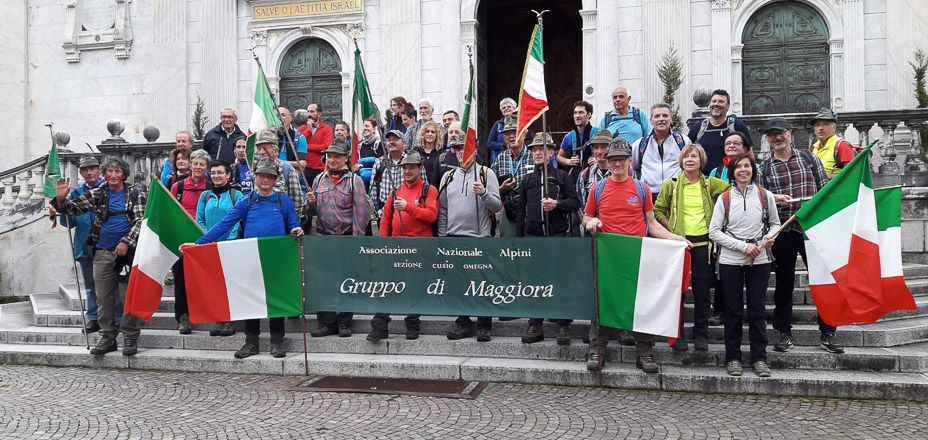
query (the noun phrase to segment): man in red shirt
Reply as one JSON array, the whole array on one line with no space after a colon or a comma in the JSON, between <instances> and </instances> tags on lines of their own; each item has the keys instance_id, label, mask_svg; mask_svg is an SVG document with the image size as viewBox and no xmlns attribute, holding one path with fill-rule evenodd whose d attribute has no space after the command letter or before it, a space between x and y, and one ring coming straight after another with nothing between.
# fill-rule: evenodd
<instances>
[{"instance_id":1,"label":"man in red shirt","mask_svg":"<svg viewBox=\"0 0 928 440\"><path fill-rule=\"evenodd\" d=\"M314 103L307 106L308 116L307 123L299 128L298 130L306 139L307 150L305 162L305 174L307 182L313 182L316 176L324 170L323 156L322 151L332 144L334 136L332 127L322 122L322 110L320 104Z\"/></svg>"},{"instance_id":2,"label":"man in red shirt","mask_svg":"<svg viewBox=\"0 0 928 440\"><path fill-rule=\"evenodd\" d=\"M632 153L628 142L621 137L613 139L604 157L612 174L609 178L601 181L591 188L584 212L583 225L592 235L599 231L616 234L687 241L684 237L671 233L657 221L653 213L651 192L647 185L629 176L629 164ZM591 326L590 345L587 366L588 370L597 371L605 364L603 358L609 338L617 329L598 325L595 319ZM648 373L657 373L659 368L653 357L654 335L632 332L636 342L637 367ZM658 272L655 276L661 276Z\"/></svg>"},{"instance_id":3,"label":"man in red shirt","mask_svg":"<svg viewBox=\"0 0 928 440\"><path fill-rule=\"evenodd\" d=\"M403 183L389 195L384 206L379 232L379 236L408 237L432 237L432 225L437 219L439 208L437 189L420 178L424 162L417 152L410 152L399 162L402 167ZM365 339L372 342L377 342L388 337L388 324L391 319L389 314L377 312L371 322L372 330ZM419 337L420 315L407 315L404 320L406 327L406 340L413 340Z\"/></svg>"}]
</instances>

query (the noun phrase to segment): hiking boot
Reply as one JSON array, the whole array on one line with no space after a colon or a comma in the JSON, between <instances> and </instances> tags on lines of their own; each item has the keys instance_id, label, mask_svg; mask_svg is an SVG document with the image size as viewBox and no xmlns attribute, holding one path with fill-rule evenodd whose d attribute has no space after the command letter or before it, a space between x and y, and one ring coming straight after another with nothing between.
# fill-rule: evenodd
<instances>
[{"instance_id":1,"label":"hiking boot","mask_svg":"<svg viewBox=\"0 0 928 440\"><path fill-rule=\"evenodd\" d=\"M405 339L408 340L415 340L419 338L419 329L415 328L407 328L405 334Z\"/></svg>"},{"instance_id":2,"label":"hiking boot","mask_svg":"<svg viewBox=\"0 0 928 440\"><path fill-rule=\"evenodd\" d=\"M372 342L379 342L380 340L388 338L388 331L384 329L375 328L366 336L366 340Z\"/></svg>"},{"instance_id":3,"label":"hiking boot","mask_svg":"<svg viewBox=\"0 0 928 440\"><path fill-rule=\"evenodd\" d=\"M326 326L321 326L316 329L311 331L310 334L313 337L323 337L335 334L337 332L333 328Z\"/></svg>"},{"instance_id":4,"label":"hiking boot","mask_svg":"<svg viewBox=\"0 0 928 440\"><path fill-rule=\"evenodd\" d=\"M521 339L522 343L533 343L543 341L544 339L543 327L540 325L529 325L523 334Z\"/></svg>"},{"instance_id":5,"label":"hiking boot","mask_svg":"<svg viewBox=\"0 0 928 440\"><path fill-rule=\"evenodd\" d=\"M102 355L111 352L116 351L118 348L117 342L115 336L104 335L99 341L95 347L90 350L90 354L97 356Z\"/></svg>"},{"instance_id":6,"label":"hiking boot","mask_svg":"<svg viewBox=\"0 0 928 440\"><path fill-rule=\"evenodd\" d=\"M568 325L558 325L557 332L557 345L565 346L570 345L571 341L571 337Z\"/></svg>"},{"instance_id":7,"label":"hiking boot","mask_svg":"<svg viewBox=\"0 0 928 440\"><path fill-rule=\"evenodd\" d=\"M788 352L794 348L794 344L790 333L780 332L778 342L774 346L773 350L780 352Z\"/></svg>"},{"instance_id":8,"label":"hiking boot","mask_svg":"<svg viewBox=\"0 0 928 440\"><path fill-rule=\"evenodd\" d=\"M178 320L178 330L179 334L186 335L191 333L191 327L188 314L183 314Z\"/></svg>"},{"instance_id":9,"label":"hiking boot","mask_svg":"<svg viewBox=\"0 0 928 440\"><path fill-rule=\"evenodd\" d=\"M770 377L771 373L769 368L765 361L758 361L753 363L753 368L755 372L758 377Z\"/></svg>"},{"instance_id":10,"label":"hiking boot","mask_svg":"<svg viewBox=\"0 0 928 440\"><path fill-rule=\"evenodd\" d=\"M591 351L588 355L587 364L587 370L592 371L599 371L604 366L605 362L603 358L599 353L595 351Z\"/></svg>"},{"instance_id":11,"label":"hiking boot","mask_svg":"<svg viewBox=\"0 0 928 440\"><path fill-rule=\"evenodd\" d=\"M723 324L723 317L722 313L716 313L711 314L713 315L708 319L708 325L713 326L719 326Z\"/></svg>"},{"instance_id":12,"label":"hiking boot","mask_svg":"<svg viewBox=\"0 0 928 440\"><path fill-rule=\"evenodd\" d=\"M841 354L845 352L844 348L837 342L836 333L823 333L821 336L820 348L830 353Z\"/></svg>"},{"instance_id":13,"label":"hiking boot","mask_svg":"<svg viewBox=\"0 0 928 440\"><path fill-rule=\"evenodd\" d=\"M272 357L277 358L282 358L286 356L286 352L284 350L282 346L282 342L272 342L270 345L270 350L269 352ZM257 346L256 349L257 351Z\"/></svg>"},{"instance_id":14,"label":"hiking boot","mask_svg":"<svg viewBox=\"0 0 928 440\"><path fill-rule=\"evenodd\" d=\"M629 331L625 330L619 330L619 340L622 345L627 346L635 346L636 342L634 336Z\"/></svg>"},{"instance_id":15,"label":"hiking boot","mask_svg":"<svg viewBox=\"0 0 928 440\"><path fill-rule=\"evenodd\" d=\"M258 354L259 350L257 344L252 344L246 342L239 350L234 353L234 357L238 359L243 359Z\"/></svg>"},{"instance_id":16,"label":"hiking boot","mask_svg":"<svg viewBox=\"0 0 928 440\"><path fill-rule=\"evenodd\" d=\"M681 337L677 338L671 346L671 349L676 352L684 352L688 351L688 346L685 340L685 338Z\"/></svg>"},{"instance_id":17,"label":"hiking boot","mask_svg":"<svg viewBox=\"0 0 928 440\"><path fill-rule=\"evenodd\" d=\"M97 320L88 320L82 332L87 334L91 334L99 331L101 328Z\"/></svg>"},{"instance_id":18,"label":"hiking boot","mask_svg":"<svg viewBox=\"0 0 928 440\"><path fill-rule=\"evenodd\" d=\"M347 326L340 326L338 332L338 336L342 338L351 337L352 333L351 327Z\"/></svg>"},{"instance_id":19,"label":"hiking boot","mask_svg":"<svg viewBox=\"0 0 928 440\"><path fill-rule=\"evenodd\" d=\"M727 362L726 367L727 373L732 376L742 376L742 366L740 361L734 360Z\"/></svg>"},{"instance_id":20,"label":"hiking boot","mask_svg":"<svg viewBox=\"0 0 928 440\"><path fill-rule=\"evenodd\" d=\"M646 373L657 373L659 369L659 365L655 361L653 355L649 354L642 356L638 356L636 362L636 367L643 370Z\"/></svg>"},{"instance_id":21,"label":"hiking boot","mask_svg":"<svg viewBox=\"0 0 928 440\"><path fill-rule=\"evenodd\" d=\"M221 322L216 322L218 323L214 323L213 327L210 329L209 334L211 336L219 336L223 327L225 323Z\"/></svg>"},{"instance_id":22,"label":"hiking boot","mask_svg":"<svg viewBox=\"0 0 928 440\"><path fill-rule=\"evenodd\" d=\"M224 322L223 324L222 322L222 327L220 330L220 336L230 336L235 334L235 330L234 326L232 322Z\"/></svg>"},{"instance_id":23,"label":"hiking boot","mask_svg":"<svg viewBox=\"0 0 928 440\"><path fill-rule=\"evenodd\" d=\"M699 336L701 337L696 337L694 341L694 349L698 351L707 351L709 346L708 339L705 337Z\"/></svg>"},{"instance_id":24,"label":"hiking boot","mask_svg":"<svg viewBox=\"0 0 928 440\"><path fill-rule=\"evenodd\" d=\"M490 329L478 329L477 332L477 338L476 338L478 342L489 342L491 339Z\"/></svg>"},{"instance_id":25,"label":"hiking boot","mask_svg":"<svg viewBox=\"0 0 928 440\"><path fill-rule=\"evenodd\" d=\"M589 344L590 342L590 337L588 333L587 333L583 335L581 339L584 344Z\"/></svg>"},{"instance_id":26,"label":"hiking boot","mask_svg":"<svg viewBox=\"0 0 928 440\"><path fill-rule=\"evenodd\" d=\"M468 326L460 325L456 324L452 330L447 333L447 339L452 340L457 340L473 336L473 326Z\"/></svg>"},{"instance_id":27,"label":"hiking boot","mask_svg":"<svg viewBox=\"0 0 928 440\"><path fill-rule=\"evenodd\" d=\"M122 355L127 356L132 356L138 353L137 339L125 338L124 341L124 345L122 351Z\"/></svg>"}]
</instances>

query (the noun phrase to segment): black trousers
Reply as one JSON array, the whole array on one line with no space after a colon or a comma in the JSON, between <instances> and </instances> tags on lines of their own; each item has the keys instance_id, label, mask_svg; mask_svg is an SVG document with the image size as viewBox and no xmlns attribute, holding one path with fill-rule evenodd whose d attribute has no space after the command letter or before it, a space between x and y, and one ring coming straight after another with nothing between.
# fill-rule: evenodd
<instances>
[{"instance_id":1,"label":"black trousers","mask_svg":"<svg viewBox=\"0 0 928 440\"><path fill-rule=\"evenodd\" d=\"M744 298L746 298L749 334L751 362L765 361L767 341L765 313L766 292L770 273L770 264L766 264L746 266L721 264L719 268L721 281L724 285L725 299L724 330L726 354L726 362L742 359L741 344L743 331L742 326L742 316L745 306Z\"/></svg>"},{"instance_id":2,"label":"black trousers","mask_svg":"<svg viewBox=\"0 0 928 440\"><path fill-rule=\"evenodd\" d=\"M317 321L320 327L324 326L336 330L341 327L351 327L353 318L353 312L348 312L319 311L316 313ZM319 230L319 231L318 231L320 235L331 235ZM350 230L343 234L350 236L353 232Z\"/></svg>"},{"instance_id":3,"label":"black trousers","mask_svg":"<svg viewBox=\"0 0 928 440\"><path fill-rule=\"evenodd\" d=\"M281 343L285 333L285 329L284 318L268 318L268 320L272 343ZM250 319L245 321L245 342L257 345L260 333L260 319Z\"/></svg>"},{"instance_id":4,"label":"black trousers","mask_svg":"<svg viewBox=\"0 0 928 440\"><path fill-rule=\"evenodd\" d=\"M373 329L381 329L388 332L388 323L392 320L389 313L376 313L370 322ZM421 320L420 319L421 315L415 314L413 315L408 315L404 318L404 322L407 329L414 330L419 330L420 328Z\"/></svg>"},{"instance_id":5,"label":"black trousers","mask_svg":"<svg viewBox=\"0 0 928 440\"><path fill-rule=\"evenodd\" d=\"M553 322L559 325L568 325L573 322L573 319L549 319L549 322ZM529 325L542 325L544 320L543 318L529 318ZM559 233L553 233L549 235L552 237L568 237L570 230ZM527 232L526 236L531 237L544 237L544 235L536 235L528 233ZM574 215L567 216L572 219Z\"/></svg>"},{"instance_id":6,"label":"black trousers","mask_svg":"<svg viewBox=\"0 0 928 440\"><path fill-rule=\"evenodd\" d=\"M774 267L776 284L774 295L775 304L773 326L778 331L789 334L791 330L793 296L797 256L801 256L804 262L808 265L802 233L794 230L787 230L779 234L772 248L772 252L775 260ZM834 333L837 328L826 323L817 315L818 326L821 333Z\"/></svg>"},{"instance_id":7,"label":"black trousers","mask_svg":"<svg viewBox=\"0 0 928 440\"><path fill-rule=\"evenodd\" d=\"M491 330L492 326L492 317L477 317L477 321L476 328L479 330L483 329L487 330ZM460 326L472 326L473 324L469 316L460 316L456 318L455 323Z\"/></svg>"},{"instance_id":8,"label":"black trousers","mask_svg":"<svg viewBox=\"0 0 928 440\"><path fill-rule=\"evenodd\" d=\"M189 313L185 282L185 276L183 266L183 256L176 261L171 270L174 277L174 309L175 319L179 321L182 316Z\"/></svg>"},{"instance_id":9,"label":"black trousers","mask_svg":"<svg viewBox=\"0 0 928 440\"><path fill-rule=\"evenodd\" d=\"M708 322L710 315L710 286L712 275L712 268L710 265L709 244L697 246L691 249L691 285L694 297L694 316L693 337L708 337ZM701 240L697 237L691 237L686 237L693 242L705 241L707 237ZM681 311L680 327L682 336L683 320L683 315Z\"/></svg>"}]
</instances>

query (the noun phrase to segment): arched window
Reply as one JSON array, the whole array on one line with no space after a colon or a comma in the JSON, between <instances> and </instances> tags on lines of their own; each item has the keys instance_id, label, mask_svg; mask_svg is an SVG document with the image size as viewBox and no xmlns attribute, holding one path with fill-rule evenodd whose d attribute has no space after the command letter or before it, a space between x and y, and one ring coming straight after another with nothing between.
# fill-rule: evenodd
<instances>
[{"instance_id":1,"label":"arched window","mask_svg":"<svg viewBox=\"0 0 928 440\"><path fill-rule=\"evenodd\" d=\"M323 121L333 127L342 117L342 106L341 65L338 54L328 42L318 38L307 38L296 43L288 51L284 57L279 70L280 84L280 103L292 111L305 108L312 103L319 103L323 111Z\"/></svg>"},{"instance_id":2,"label":"arched window","mask_svg":"<svg viewBox=\"0 0 928 440\"><path fill-rule=\"evenodd\" d=\"M830 98L828 29L821 14L807 4L797 1L775 2L757 11L746 25L742 38L743 92L746 114L758 114L812 112L822 107L829 107Z\"/></svg>"}]
</instances>

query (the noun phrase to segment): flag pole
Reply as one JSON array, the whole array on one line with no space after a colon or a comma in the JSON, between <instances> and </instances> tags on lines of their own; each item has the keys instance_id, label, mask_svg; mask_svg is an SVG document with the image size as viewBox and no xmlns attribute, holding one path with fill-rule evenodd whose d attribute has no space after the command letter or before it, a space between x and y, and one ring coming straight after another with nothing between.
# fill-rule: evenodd
<instances>
[{"instance_id":1,"label":"flag pole","mask_svg":"<svg viewBox=\"0 0 928 440\"><path fill-rule=\"evenodd\" d=\"M542 174L543 179L542 190L542 200L548 197L549 192L548 189L548 166L550 159L549 157L543 165ZM548 127L546 121L546 111L542 113L542 147L543 151L547 152ZM550 217L548 212L544 210L542 201L543 228L545 237L550 234ZM540 12L533 10L531 11L536 14L538 25L538 31L543 33L543 14L550 11L544 10ZM541 51L543 54L543 37L541 40Z\"/></svg>"},{"instance_id":2,"label":"flag pole","mask_svg":"<svg viewBox=\"0 0 928 440\"><path fill-rule=\"evenodd\" d=\"M84 336L86 349L90 349L89 337L86 325L86 312L82 292L82 287L76 260L72 259L72 264L76 282L79 301L81 310L82 332ZM70 247L73 252L74 246L74 241L71 229L71 221L70 216L65 216L67 221L66 229L67 229ZM53 130L53 124L51 123L45 125L48 127L54 144L55 142Z\"/></svg>"},{"instance_id":3,"label":"flag pole","mask_svg":"<svg viewBox=\"0 0 928 440\"><path fill-rule=\"evenodd\" d=\"M285 148L287 145L293 153L294 159L299 166L300 176L305 175L305 160L302 164L297 155L296 147L292 138L289 132L290 127L286 126L290 124L285 123L279 110L280 106L275 102L275 98L273 94L271 94L272 103L274 106L275 111L278 118L284 124L283 129L286 140ZM253 57L259 68L263 70L263 67L257 54L255 51L255 45L245 50L252 52ZM267 81L266 76L263 77L264 84L269 93L271 90ZM309 186L309 182L307 182L307 186Z\"/></svg>"},{"instance_id":4,"label":"flag pole","mask_svg":"<svg viewBox=\"0 0 928 440\"><path fill-rule=\"evenodd\" d=\"M301 268L300 272L301 284L301 321L304 351L304 375L309 377L308 360L308 348L306 332L305 298L305 283L304 272L302 269L304 262L304 255L300 236L296 236L295 239L298 245L300 264Z\"/></svg>"}]
</instances>

